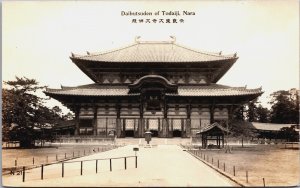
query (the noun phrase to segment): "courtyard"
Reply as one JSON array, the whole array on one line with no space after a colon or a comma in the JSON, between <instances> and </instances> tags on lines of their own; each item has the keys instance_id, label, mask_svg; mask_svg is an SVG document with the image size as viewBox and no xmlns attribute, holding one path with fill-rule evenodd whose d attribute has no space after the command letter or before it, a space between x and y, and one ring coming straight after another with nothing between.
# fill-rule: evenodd
<instances>
[{"instance_id":1,"label":"courtyard","mask_svg":"<svg viewBox=\"0 0 300 188\"><path fill-rule=\"evenodd\" d=\"M104 160L99 163L97 175L95 172L95 161L90 161L84 162L83 175L80 175L80 162L70 163L66 163L64 167L64 177L61 176L61 163L44 167L44 177L41 181L41 167L26 171L26 180L22 183L22 175L11 175L3 176L3 185L19 187L20 186L36 186L40 187L45 186L61 187L70 186L114 186L166 186L237 186L233 182L221 176L213 170L183 150L180 146L174 145L158 145L150 148L139 147L137 154L137 169L135 165L134 157L127 159L127 170L124 169L124 159L112 159L112 172L109 168L109 161ZM100 159L116 157L133 156L135 155L133 148L139 145L128 145L117 149L91 155L68 161L69 162L74 161Z\"/></svg>"},{"instance_id":2,"label":"courtyard","mask_svg":"<svg viewBox=\"0 0 300 188\"><path fill-rule=\"evenodd\" d=\"M200 186L204 187L209 186L263 186L262 179L264 177L266 186L290 186L299 184L299 149L285 149L283 145L244 145L244 147L237 145L233 146L231 153L227 152L223 149L219 150L213 149L202 150L194 149L200 158L200 153L206 156L203 161L199 160L182 148L180 144L184 146L189 144L190 139L162 139L154 138L152 141L152 147L145 148L145 139L119 139L117 143L119 147L108 151L102 150L98 152L97 148L103 148L104 146L84 144L80 145L58 145L53 148L33 149L29 150L21 149L6 149L2 151L3 161L3 167L12 166L17 154L19 161L30 163L33 156L40 159L38 164L45 164L45 156L51 156L53 164L44 166L43 171L43 181L41 178L41 166L33 169L26 170L25 177L25 182L22 182L22 175L3 175L3 185L8 186L40 186L52 186L56 187L73 186L91 186L95 187L106 186L136 187L137 186ZM57 151L64 161L64 152L70 155L75 151L75 158L64 162L64 174L62 178L62 165L60 161L56 163L53 157ZM223 169L223 164L226 163L226 173L231 174L234 180L240 184L237 184L216 171L217 161L220 163L220 169ZM86 150L86 155L76 158L76 152ZM135 153L132 148L140 148L137 152L137 161L135 161ZM213 168L203 162L213 164ZM248 182L246 182L246 170L248 174ZM96 171L96 159L98 159L97 170L97 174ZM235 168L235 176L233 176L233 165ZM82 173L80 161L83 161ZM124 156L126 158L126 168L125 166ZM113 158L110 165L109 158Z\"/></svg>"}]
</instances>

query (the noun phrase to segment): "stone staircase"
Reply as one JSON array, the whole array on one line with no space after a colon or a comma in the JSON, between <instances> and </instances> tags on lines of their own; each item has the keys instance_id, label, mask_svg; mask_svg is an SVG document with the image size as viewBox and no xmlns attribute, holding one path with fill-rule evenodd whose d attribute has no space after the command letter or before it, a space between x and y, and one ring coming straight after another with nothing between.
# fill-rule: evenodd
<instances>
[{"instance_id":1,"label":"stone staircase","mask_svg":"<svg viewBox=\"0 0 300 188\"><path fill-rule=\"evenodd\" d=\"M191 140L190 138L152 138L150 142L151 145L177 145L184 144L182 145L188 144L192 141ZM145 140L145 138L117 138L116 141L117 144L123 145L146 145L147 143Z\"/></svg>"}]
</instances>

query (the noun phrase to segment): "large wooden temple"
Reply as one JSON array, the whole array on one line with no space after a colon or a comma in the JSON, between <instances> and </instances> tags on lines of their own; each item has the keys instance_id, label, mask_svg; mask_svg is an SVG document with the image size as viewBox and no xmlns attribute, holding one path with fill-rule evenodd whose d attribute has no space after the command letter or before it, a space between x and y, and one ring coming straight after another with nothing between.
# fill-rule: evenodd
<instances>
[{"instance_id":1,"label":"large wooden temple","mask_svg":"<svg viewBox=\"0 0 300 188\"><path fill-rule=\"evenodd\" d=\"M61 102L75 113L75 135L93 135L99 137L107 137L110 131L116 132L118 137L143 137L146 130L150 130L156 137L188 137L193 136L202 128L214 122L229 124L234 112L239 106L256 98L262 94L261 88L251 89L244 87L233 87L217 84L218 80L228 71L238 58L236 54L228 55L198 51L177 44L174 39L170 41L137 41L133 44L126 47L106 52L96 53L88 53L84 55L78 55L72 54L71 59L75 65L94 81L93 84L70 87L63 86L59 89L46 89L45 94Z\"/></svg>"}]
</instances>

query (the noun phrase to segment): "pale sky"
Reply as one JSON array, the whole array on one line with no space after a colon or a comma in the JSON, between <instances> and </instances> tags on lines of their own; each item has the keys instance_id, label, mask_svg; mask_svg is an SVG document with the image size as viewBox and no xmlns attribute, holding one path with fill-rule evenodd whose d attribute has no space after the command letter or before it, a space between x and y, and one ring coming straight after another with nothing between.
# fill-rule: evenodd
<instances>
[{"instance_id":1,"label":"pale sky","mask_svg":"<svg viewBox=\"0 0 300 188\"><path fill-rule=\"evenodd\" d=\"M52 88L60 88L60 85L71 86L93 83L69 58L72 53L84 54L88 51L93 52L99 52L125 46L133 43L136 36L141 36L141 40L170 40L169 35L176 36L176 43L199 50L217 52L221 51L225 54L232 54L237 52L239 59L218 83L231 86L247 86L247 88L256 88L262 86L264 93L259 99L265 104L270 93L282 89L299 88L299 0L276 1L272 0L266 1L258 1L247 1L157 1L153 2L139 1L117 1L113 2L105 1L31 1L3 1L2 11L2 80L13 80L15 76L23 76L36 79L42 85L46 85ZM196 12L194 16L121 16L121 11L178 11L182 12L183 10ZM167 18L184 19L185 23L169 24L162 24L130 23L133 18ZM53 100L49 103L50 106L59 105L57 101Z\"/></svg>"}]
</instances>

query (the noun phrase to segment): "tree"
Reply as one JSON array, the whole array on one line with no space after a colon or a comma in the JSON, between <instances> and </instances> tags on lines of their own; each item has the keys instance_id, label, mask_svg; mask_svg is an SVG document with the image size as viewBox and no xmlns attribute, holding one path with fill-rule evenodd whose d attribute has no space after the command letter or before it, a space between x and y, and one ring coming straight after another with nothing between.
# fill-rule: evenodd
<instances>
[{"instance_id":1,"label":"tree","mask_svg":"<svg viewBox=\"0 0 300 188\"><path fill-rule=\"evenodd\" d=\"M244 105L240 107L235 110L233 120L238 121L244 121L244 115L245 109L245 105Z\"/></svg>"},{"instance_id":2,"label":"tree","mask_svg":"<svg viewBox=\"0 0 300 188\"><path fill-rule=\"evenodd\" d=\"M296 127L294 126L290 126L292 127L284 127L280 129L279 133L279 137L286 139L286 141L296 142L299 141L299 133L297 133L295 129Z\"/></svg>"},{"instance_id":3,"label":"tree","mask_svg":"<svg viewBox=\"0 0 300 188\"><path fill-rule=\"evenodd\" d=\"M53 120L51 113L49 109L43 105L45 99L37 96L35 94L37 91L45 88L45 86L39 86L37 81L35 79L31 79L24 77L20 78L16 76L16 80L12 81L4 81L5 88L2 89L2 109L3 135L3 139L10 140L19 141L21 147L29 147L33 146L35 140L41 139L40 135L37 131L47 124L51 124Z\"/></svg>"},{"instance_id":4,"label":"tree","mask_svg":"<svg viewBox=\"0 0 300 188\"><path fill-rule=\"evenodd\" d=\"M270 119L272 123L293 123L298 124L299 118L299 92L297 91L296 95L294 98L292 93L288 91L282 90L275 92L271 94L272 99L270 103L271 104L272 104L271 108Z\"/></svg>"},{"instance_id":5,"label":"tree","mask_svg":"<svg viewBox=\"0 0 300 188\"><path fill-rule=\"evenodd\" d=\"M269 115L270 113L268 109L263 107L260 103L259 105L256 109L257 119L258 122L265 123L269 122Z\"/></svg>"},{"instance_id":6,"label":"tree","mask_svg":"<svg viewBox=\"0 0 300 188\"><path fill-rule=\"evenodd\" d=\"M242 148L243 146L243 141L245 137L256 137L258 135L255 131L251 123L240 120L236 120L232 122L231 126L230 131L233 137L240 137L242 141Z\"/></svg>"},{"instance_id":7,"label":"tree","mask_svg":"<svg viewBox=\"0 0 300 188\"><path fill-rule=\"evenodd\" d=\"M252 100L254 101L250 101L247 105L248 108L246 112L246 117L249 122L252 122L257 121L257 105L256 107L257 100Z\"/></svg>"}]
</instances>

